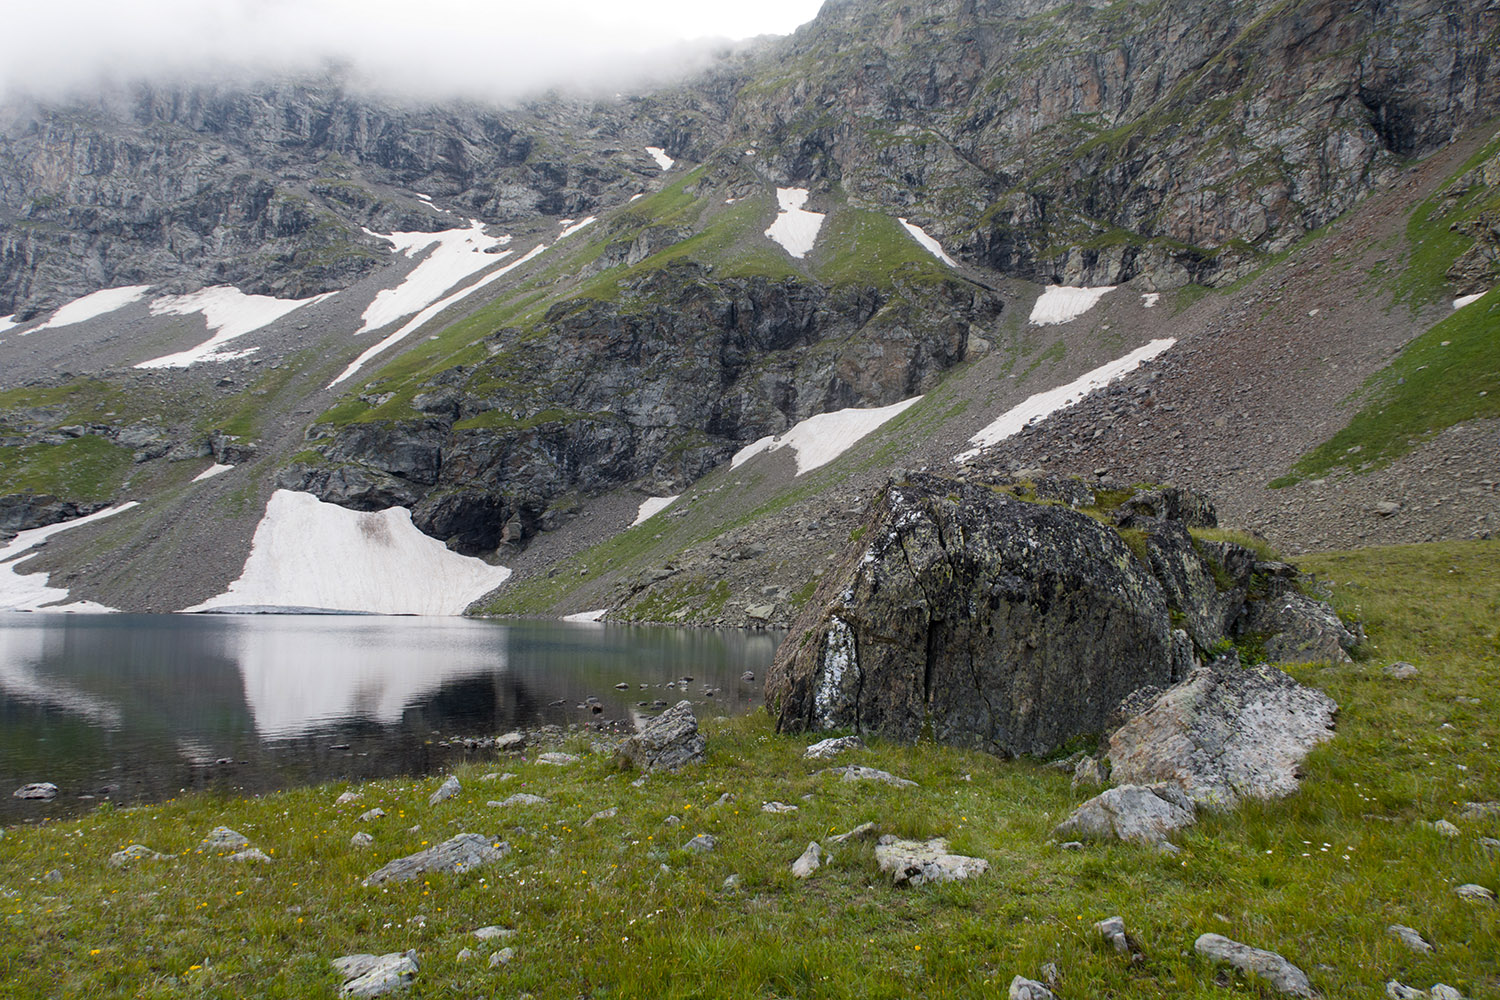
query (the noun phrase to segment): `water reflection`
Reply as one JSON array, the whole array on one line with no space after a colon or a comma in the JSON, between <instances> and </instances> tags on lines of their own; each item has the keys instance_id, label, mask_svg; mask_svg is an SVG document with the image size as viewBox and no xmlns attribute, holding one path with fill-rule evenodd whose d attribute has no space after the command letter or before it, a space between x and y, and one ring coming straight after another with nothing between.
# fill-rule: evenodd
<instances>
[{"instance_id":1,"label":"water reflection","mask_svg":"<svg viewBox=\"0 0 1500 1000\"><path fill-rule=\"evenodd\" d=\"M431 771L463 752L437 746L442 737L491 735L526 725L632 718L643 702L693 700L713 715L745 711L759 703L761 677L779 637L770 633L583 626L551 622L496 623L449 619L309 616L55 616L0 614L0 821L77 808L80 794L129 801L167 797L189 787L251 792L305 782ZM9 799L8 790L41 779L58 783L63 795L48 808ZM758 677L752 685L739 680L746 669ZM577 707L594 698L600 711Z\"/></svg>"}]
</instances>

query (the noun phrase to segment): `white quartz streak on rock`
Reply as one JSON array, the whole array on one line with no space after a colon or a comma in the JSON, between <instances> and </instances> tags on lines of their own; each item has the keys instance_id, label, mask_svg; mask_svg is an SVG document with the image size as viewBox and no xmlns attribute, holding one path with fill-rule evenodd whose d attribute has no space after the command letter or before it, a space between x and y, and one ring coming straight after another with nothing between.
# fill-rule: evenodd
<instances>
[{"instance_id":1,"label":"white quartz streak on rock","mask_svg":"<svg viewBox=\"0 0 1500 1000\"><path fill-rule=\"evenodd\" d=\"M88 601L63 605L69 596L68 589L49 587L47 573L22 574L16 571L20 565L32 557L33 550L58 533L113 516L138 505L133 500L84 517L19 532L14 538L0 547L0 611L103 612L114 610Z\"/></svg>"},{"instance_id":2,"label":"white quartz streak on rock","mask_svg":"<svg viewBox=\"0 0 1500 1000\"><path fill-rule=\"evenodd\" d=\"M435 232L399 232L388 234L366 233L392 243L397 251L410 258L422 250L428 253L396 288L380 291L363 314L363 326L355 333L360 334L384 327L424 308L472 274L495 262L496 256L485 251L508 244L510 236L492 237L485 234L483 222L472 220L469 228Z\"/></svg>"},{"instance_id":3,"label":"white quartz streak on rock","mask_svg":"<svg viewBox=\"0 0 1500 1000\"><path fill-rule=\"evenodd\" d=\"M1076 404L1091 393L1123 376L1172 347L1177 342L1172 337L1152 341L1121 358L1093 370L1065 385L1036 394L1009 410L970 438L971 448L955 456L953 461L964 462L980 454L982 450L1008 438L1019 432L1032 422L1044 419L1054 412Z\"/></svg>"},{"instance_id":4,"label":"white quartz streak on rock","mask_svg":"<svg viewBox=\"0 0 1500 1000\"><path fill-rule=\"evenodd\" d=\"M910 222L905 218L899 218L898 220L911 236L926 250L939 260L948 265L954 267L958 266L954 260L948 256L938 241L929 235L920 227Z\"/></svg>"},{"instance_id":5,"label":"white quartz streak on rock","mask_svg":"<svg viewBox=\"0 0 1500 1000\"><path fill-rule=\"evenodd\" d=\"M1104 295L1114 290L1116 286L1104 286L1088 288L1078 288L1052 285L1047 287L1041 296L1036 300L1029 317L1029 323L1040 326L1058 325L1072 321L1092 309Z\"/></svg>"},{"instance_id":6,"label":"white quartz streak on rock","mask_svg":"<svg viewBox=\"0 0 1500 1000\"><path fill-rule=\"evenodd\" d=\"M186 611L244 607L316 609L387 614L460 615L468 604L504 582L511 570L451 552L441 541L422 534L411 522L410 511L397 507L378 512L357 512L320 501L310 494L279 489L272 497L252 543L251 552L240 577L224 593Z\"/></svg>"},{"instance_id":7,"label":"white quartz streak on rock","mask_svg":"<svg viewBox=\"0 0 1500 1000\"><path fill-rule=\"evenodd\" d=\"M144 297L150 286L146 285L134 285L101 290L72 301L60 307L48 321L22 333L23 336L45 330L84 322L113 312Z\"/></svg>"},{"instance_id":8,"label":"white quartz streak on rock","mask_svg":"<svg viewBox=\"0 0 1500 1000\"><path fill-rule=\"evenodd\" d=\"M777 195L780 212L771 226L765 231L765 235L783 247L791 257L801 259L812 249L825 218L825 214L806 211L802 207L809 198L808 189L792 188L777 188Z\"/></svg>"},{"instance_id":9,"label":"white quartz streak on rock","mask_svg":"<svg viewBox=\"0 0 1500 1000\"><path fill-rule=\"evenodd\" d=\"M731 468L736 468L756 455L790 446L795 450L798 476L827 464L838 457L863 438L923 398L918 396L885 407L865 409L852 408L816 415L800 422L783 434L764 437L737 452L731 460Z\"/></svg>"},{"instance_id":10,"label":"white quartz streak on rock","mask_svg":"<svg viewBox=\"0 0 1500 1000\"><path fill-rule=\"evenodd\" d=\"M140 369L185 368L197 363L230 360L246 355L254 350L231 352L221 350L225 344L264 327L295 310L327 299L336 293L328 293L301 300L246 294L231 286L213 286L187 295L158 298L151 303L150 311L153 316L202 314L211 334L210 339L188 350L138 363L135 367Z\"/></svg>"}]
</instances>

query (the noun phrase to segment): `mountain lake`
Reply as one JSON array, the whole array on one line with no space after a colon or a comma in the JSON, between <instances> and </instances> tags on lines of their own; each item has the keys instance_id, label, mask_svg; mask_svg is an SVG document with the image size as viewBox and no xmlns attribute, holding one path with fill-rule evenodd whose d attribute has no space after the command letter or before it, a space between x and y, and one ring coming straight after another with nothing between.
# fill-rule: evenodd
<instances>
[{"instance_id":1,"label":"mountain lake","mask_svg":"<svg viewBox=\"0 0 1500 1000\"><path fill-rule=\"evenodd\" d=\"M239 795L319 782L436 773L458 760L496 758L499 752L470 742L549 724L618 732L685 698L700 718L747 712L762 705L763 678L781 636L780 632L627 626L549 621L329 615L177 615L0 613L0 824L75 814L107 800L120 805L163 800L194 789ZM60 792L51 802L14 799L10 791L32 782L52 782Z\"/></svg>"}]
</instances>

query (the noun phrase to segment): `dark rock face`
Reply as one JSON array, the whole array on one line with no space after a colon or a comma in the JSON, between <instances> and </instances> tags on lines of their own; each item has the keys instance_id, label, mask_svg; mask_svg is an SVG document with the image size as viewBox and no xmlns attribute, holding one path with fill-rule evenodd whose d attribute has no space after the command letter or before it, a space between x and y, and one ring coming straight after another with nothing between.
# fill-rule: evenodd
<instances>
[{"instance_id":1,"label":"dark rock face","mask_svg":"<svg viewBox=\"0 0 1500 1000\"><path fill-rule=\"evenodd\" d=\"M60 499L54 496L23 493L0 496L0 538L12 536L17 532L71 520L94 513L108 506L108 503L77 502Z\"/></svg>"},{"instance_id":2,"label":"dark rock face","mask_svg":"<svg viewBox=\"0 0 1500 1000\"><path fill-rule=\"evenodd\" d=\"M1009 754L1046 752L1075 734L1101 729L1107 714L1126 694L1145 684L1170 684L1170 621L1163 591L1115 532L1079 512L1013 500L981 486L919 476L912 482L887 488L867 520L868 548L852 551L826 582L779 651L767 680L767 698L783 729L850 727L911 740L923 735Z\"/></svg>"},{"instance_id":3,"label":"dark rock face","mask_svg":"<svg viewBox=\"0 0 1500 1000\"><path fill-rule=\"evenodd\" d=\"M1218 643L1268 621L1273 634L1255 633L1269 651L1304 647L1303 634L1329 635L1330 608L1292 590L1279 564L1256 562L1253 552L1230 543L1199 543L1179 521L1135 515L1145 551L1133 552L1119 533L1089 515L1054 504L1027 503L985 485L920 475L887 489L874 503L857 542L825 579L781 646L767 678L767 703L783 730L850 728L906 740L922 737L1009 754L1048 752L1074 736L1113 728L1145 707L1144 688L1154 694L1186 676ZM1355 638L1347 632L1318 648L1323 658L1337 658ZM1191 503L1180 509L1192 518L1200 508Z\"/></svg>"},{"instance_id":4,"label":"dark rock face","mask_svg":"<svg viewBox=\"0 0 1500 1000\"><path fill-rule=\"evenodd\" d=\"M440 372L412 396L422 419L357 423L330 431L334 441L321 449L329 464L288 469L280 483L355 509L374 509L392 500L412 506L415 525L467 555L520 542L567 516L557 503L573 492L589 493L644 479L671 490L691 482L747 444L829 409L890 404L929 390L940 374L964 358L971 324L991 324L1002 308L998 296L958 280L919 287L829 289L803 280L716 279L702 265L684 264L655 269L624 290L619 301L574 300L553 308L538 331L499 330L485 341L491 356L471 367Z\"/></svg>"}]
</instances>

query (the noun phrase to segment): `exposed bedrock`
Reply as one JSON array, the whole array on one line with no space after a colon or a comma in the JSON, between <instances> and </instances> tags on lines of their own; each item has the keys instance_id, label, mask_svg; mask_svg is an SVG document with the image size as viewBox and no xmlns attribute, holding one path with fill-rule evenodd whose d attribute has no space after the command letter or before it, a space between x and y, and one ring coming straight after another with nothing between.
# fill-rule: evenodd
<instances>
[{"instance_id":1,"label":"exposed bedrock","mask_svg":"<svg viewBox=\"0 0 1500 1000\"><path fill-rule=\"evenodd\" d=\"M1144 686L1166 688L1189 672L1210 649L1237 635L1241 620L1264 621L1255 609L1294 586L1277 563L1258 562L1252 551L1231 543L1197 540L1180 522L1134 514L1126 535L1097 517L1059 505L1029 502L986 484L919 474L882 492L837 568L829 573L780 648L767 679L767 703L782 730L852 729L907 740L925 738L1007 754L1049 752L1075 736L1109 729L1120 701ZM1303 597L1320 615L1326 607Z\"/></svg>"},{"instance_id":2,"label":"exposed bedrock","mask_svg":"<svg viewBox=\"0 0 1500 1000\"><path fill-rule=\"evenodd\" d=\"M281 484L351 508L412 505L417 527L469 555L516 543L562 522L583 495L638 481L675 493L744 446L818 413L854 406L883 406L922 393L965 355L971 325L990 326L1002 309L998 296L958 280L910 287L832 289L799 280L713 279L705 267L688 264L665 267L638 279L616 301L572 300L549 311L538 330L499 329L484 341L489 356L475 365L443 371L412 393L411 408L421 416L314 429L332 439L320 447L324 462L298 465L282 474Z\"/></svg>"}]
</instances>

